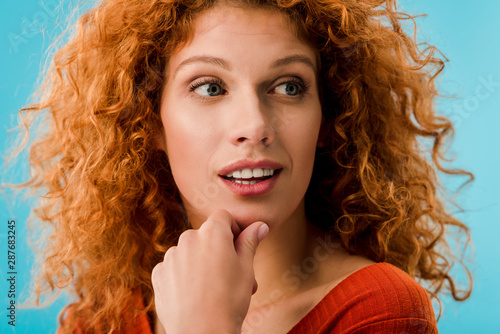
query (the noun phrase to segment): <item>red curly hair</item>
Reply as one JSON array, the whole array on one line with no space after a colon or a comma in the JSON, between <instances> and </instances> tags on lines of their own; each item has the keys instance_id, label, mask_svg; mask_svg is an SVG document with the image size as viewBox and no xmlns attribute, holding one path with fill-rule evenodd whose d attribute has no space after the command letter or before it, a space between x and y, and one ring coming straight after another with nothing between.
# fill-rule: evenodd
<instances>
[{"instance_id":1,"label":"red curly hair","mask_svg":"<svg viewBox=\"0 0 500 334\"><path fill-rule=\"evenodd\" d=\"M70 333L79 319L86 319L86 326L110 333L121 328L125 306L135 293L140 292L146 302L145 308L136 312L146 312L154 308L151 274L153 268L186 228L185 213L164 152L157 149L155 138L161 130L159 107L168 58L192 38L193 21L202 13L220 2L203 0L147 0L141 1L106 0L80 17L75 34L54 56L51 69L42 86L39 101L23 109L21 115L34 113L43 118L44 133L30 147L31 179L22 186L42 190L46 196L34 214L52 228L43 253L43 269L36 286L36 296L71 286L78 297L61 325L65 332ZM320 65L320 84L324 124L312 178L306 197L306 212L311 221L340 239L348 253L361 255L378 262L385 261L400 268L423 283L432 297L447 289L457 301L470 296L471 286L460 292L449 273L451 266L464 255L453 253L447 246L448 231L453 228L452 239L469 238L469 228L451 215L445 201L439 198L438 172L474 176L466 171L443 168L443 145L453 130L451 121L437 115L434 104L436 95L435 79L445 66L432 46L422 50L404 30L402 20L414 19L397 11L395 0L258 0L226 1L226 5L258 7L281 12L288 18L298 37L308 42L317 52Z\"/></svg>"}]
</instances>

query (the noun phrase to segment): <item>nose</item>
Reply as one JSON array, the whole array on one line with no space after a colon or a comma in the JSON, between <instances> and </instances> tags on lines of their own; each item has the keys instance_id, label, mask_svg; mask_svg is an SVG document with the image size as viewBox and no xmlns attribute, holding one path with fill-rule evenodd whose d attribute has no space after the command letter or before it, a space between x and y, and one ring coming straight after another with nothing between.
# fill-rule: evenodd
<instances>
[{"instance_id":1,"label":"nose","mask_svg":"<svg viewBox=\"0 0 500 334\"><path fill-rule=\"evenodd\" d=\"M262 145L266 146L272 143L275 138L275 131L272 126L272 115L268 107L264 104L259 96L257 92L248 92L246 95L234 100L238 103L234 108L235 112L235 118L234 122L231 126L230 139L233 144L237 146L245 144Z\"/></svg>"}]
</instances>

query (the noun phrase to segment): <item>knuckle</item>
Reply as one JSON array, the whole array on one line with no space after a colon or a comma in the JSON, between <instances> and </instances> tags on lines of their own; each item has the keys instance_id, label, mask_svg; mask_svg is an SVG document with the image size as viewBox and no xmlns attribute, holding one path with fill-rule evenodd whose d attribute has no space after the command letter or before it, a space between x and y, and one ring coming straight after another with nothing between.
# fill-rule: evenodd
<instances>
[{"instance_id":1,"label":"knuckle","mask_svg":"<svg viewBox=\"0 0 500 334\"><path fill-rule=\"evenodd\" d=\"M188 243L188 244L194 241L196 235L196 231L191 229L184 231L179 237L178 241L178 245ZM172 247L169 249L170 250Z\"/></svg>"},{"instance_id":2,"label":"knuckle","mask_svg":"<svg viewBox=\"0 0 500 334\"><path fill-rule=\"evenodd\" d=\"M172 245L174 246L170 246L167 250L165 254L172 254L176 251L177 247L178 246Z\"/></svg>"},{"instance_id":3,"label":"knuckle","mask_svg":"<svg viewBox=\"0 0 500 334\"><path fill-rule=\"evenodd\" d=\"M217 210L211 214L208 218L202 225L200 229L205 233L203 234L209 237L214 237L226 234L229 234L230 229L233 222L233 217L228 211L220 209L222 210Z\"/></svg>"},{"instance_id":4,"label":"knuckle","mask_svg":"<svg viewBox=\"0 0 500 334\"><path fill-rule=\"evenodd\" d=\"M249 239L248 238L244 244L245 244L245 245L248 249L253 251L253 250L257 248L258 245L256 240L252 238Z\"/></svg>"},{"instance_id":5,"label":"knuckle","mask_svg":"<svg viewBox=\"0 0 500 334\"><path fill-rule=\"evenodd\" d=\"M156 288L159 280L159 278L161 275L161 271L162 271L161 267L161 263L158 263L153 269L151 275L151 277L153 288Z\"/></svg>"},{"instance_id":6,"label":"knuckle","mask_svg":"<svg viewBox=\"0 0 500 334\"><path fill-rule=\"evenodd\" d=\"M172 247L168 248L164 256L164 262L168 259L173 257L176 250L176 246L170 246Z\"/></svg>"},{"instance_id":7,"label":"knuckle","mask_svg":"<svg viewBox=\"0 0 500 334\"><path fill-rule=\"evenodd\" d=\"M229 212L225 210L221 209L215 211L209 216L207 220L203 225L207 224L207 227L216 227L226 222L231 222L233 218Z\"/></svg>"}]
</instances>

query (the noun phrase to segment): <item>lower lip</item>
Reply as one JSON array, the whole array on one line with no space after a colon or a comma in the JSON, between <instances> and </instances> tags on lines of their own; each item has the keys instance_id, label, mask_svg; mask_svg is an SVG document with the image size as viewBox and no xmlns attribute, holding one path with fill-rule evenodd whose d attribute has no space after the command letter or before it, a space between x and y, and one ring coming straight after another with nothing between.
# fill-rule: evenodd
<instances>
[{"instance_id":1,"label":"lower lip","mask_svg":"<svg viewBox=\"0 0 500 334\"><path fill-rule=\"evenodd\" d=\"M269 192L274 188L281 173L277 173L272 177L257 183L253 184L242 184L230 181L222 177L221 178L227 187L234 193L241 196L252 196L265 194Z\"/></svg>"}]
</instances>

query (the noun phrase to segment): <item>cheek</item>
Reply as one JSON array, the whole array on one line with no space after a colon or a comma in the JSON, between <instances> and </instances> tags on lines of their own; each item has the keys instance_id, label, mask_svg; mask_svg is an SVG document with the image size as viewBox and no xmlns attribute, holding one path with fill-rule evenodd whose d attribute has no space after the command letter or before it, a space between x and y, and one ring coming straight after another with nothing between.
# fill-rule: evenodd
<instances>
[{"instance_id":1,"label":"cheek","mask_svg":"<svg viewBox=\"0 0 500 334\"><path fill-rule=\"evenodd\" d=\"M308 155L312 149L313 154L316 148L321 125L321 119L322 115L319 107L310 108L315 111L313 112L305 113L294 117L283 129L288 132L287 138L293 138L292 142L297 150L302 152L307 155Z\"/></svg>"},{"instance_id":2,"label":"cheek","mask_svg":"<svg viewBox=\"0 0 500 334\"><path fill-rule=\"evenodd\" d=\"M167 154L174 181L183 199L185 205L192 202L192 198L200 191L197 188L202 181L201 177L204 166L203 164L204 158L200 153L196 144L201 139L197 137L197 132L192 132L179 126L165 126L167 146Z\"/></svg>"},{"instance_id":3,"label":"cheek","mask_svg":"<svg viewBox=\"0 0 500 334\"><path fill-rule=\"evenodd\" d=\"M181 122L171 120L173 125L171 126L165 126L166 147L166 151L174 176L177 174L180 175L194 173L192 168L203 161L202 150L200 150L202 142L203 143L207 141L199 131L194 131L192 126L183 126Z\"/></svg>"},{"instance_id":4,"label":"cheek","mask_svg":"<svg viewBox=\"0 0 500 334\"><path fill-rule=\"evenodd\" d=\"M205 122L194 114L181 103L173 101L162 105L162 115L161 115L163 126L165 130L165 138L167 155L171 161L171 164L179 165L189 165L189 161L196 159L198 154L203 151L199 148L210 140L208 135L211 131L207 127Z\"/></svg>"},{"instance_id":5,"label":"cheek","mask_svg":"<svg viewBox=\"0 0 500 334\"><path fill-rule=\"evenodd\" d=\"M162 120L165 129L166 147L166 151L169 161L174 179L176 184L184 198L190 199L202 192L210 177L210 169L211 153L216 146L217 136L216 129L212 129L199 117L192 117L190 113L184 112L167 112L163 109Z\"/></svg>"},{"instance_id":6,"label":"cheek","mask_svg":"<svg viewBox=\"0 0 500 334\"><path fill-rule=\"evenodd\" d=\"M320 129L321 121L321 116L315 116L306 120L302 121L302 126L298 126L294 129L296 141L293 143L299 159L296 159L297 164L300 164L303 171L307 175L312 174L312 170L314 162L314 158L317 146L318 138Z\"/></svg>"}]
</instances>

